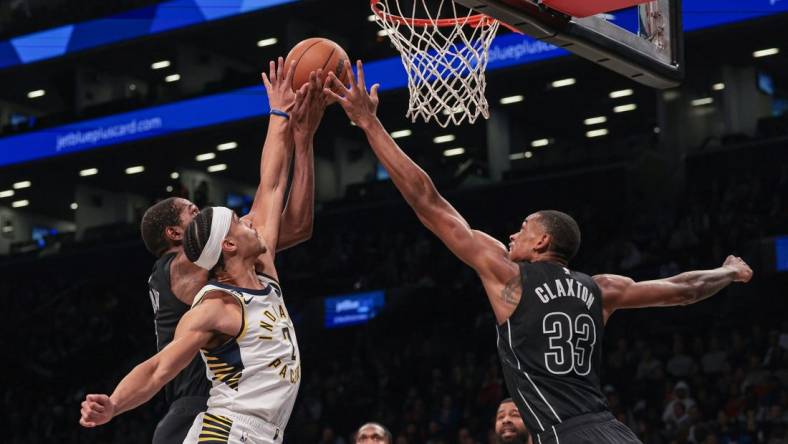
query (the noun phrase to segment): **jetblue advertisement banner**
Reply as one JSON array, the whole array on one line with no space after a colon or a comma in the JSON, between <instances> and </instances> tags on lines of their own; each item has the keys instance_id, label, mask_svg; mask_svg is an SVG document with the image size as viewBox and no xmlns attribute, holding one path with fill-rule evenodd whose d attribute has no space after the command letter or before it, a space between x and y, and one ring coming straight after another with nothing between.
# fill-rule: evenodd
<instances>
[{"instance_id":1,"label":"jetblue advertisement banner","mask_svg":"<svg viewBox=\"0 0 788 444\"><path fill-rule=\"evenodd\" d=\"M368 322L378 314L384 305L385 300L384 291L376 291L351 294L339 296L327 297L324 302L325 310L325 328L331 328L354 325Z\"/></svg>"},{"instance_id":2,"label":"jetblue advertisement banner","mask_svg":"<svg viewBox=\"0 0 788 444\"><path fill-rule=\"evenodd\" d=\"M262 86L244 88L228 93L213 95L140 110L0 139L0 166L18 163L149 138L192 129L262 116L269 112L268 100Z\"/></svg>"}]
</instances>

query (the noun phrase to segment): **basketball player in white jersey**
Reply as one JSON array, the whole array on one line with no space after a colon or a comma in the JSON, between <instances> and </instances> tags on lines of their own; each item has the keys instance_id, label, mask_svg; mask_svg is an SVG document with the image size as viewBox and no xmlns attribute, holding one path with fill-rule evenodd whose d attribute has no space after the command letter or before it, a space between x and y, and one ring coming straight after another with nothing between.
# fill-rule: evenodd
<instances>
[{"instance_id":1,"label":"basketball player in white jersey","mask_svg":"<svg viewBox=\"0 0 788 444\"><path fill-rule=\"evenodd\" d=\"M295 402L301 376L300 355L292 321L285 306L274 265L274 252L267 247L268 239L275 239L279 228L277 222L259 232L248 219L242 221L229 208L211 207L200 212L188 227L183 247L188 258L202 268L209 270L213 279L197 293L192 307L179 322L173 341L155 356L134 368L120 383L110 396L89 394L82 408L80 423L87 428L106 423L116 416L146 402L180 371L199 353L206 364L206 373L212 384L207 411L198 415L184 443L279 443Z\"/></svg>"},{"instance_id":2,"label":"basketball player in white jersey","mask_svg":"<svg viewBox=\"0 0 788 444\"><path fill-rule=\"evenodd\" d=\"M323 94L318 94L322 88L318 80L320 72L311 73L308 87L313 91L298 109L293 107L296 95L291 88L293 69L292 65L285 73L284 60L280 57L277 62L270 61L268 75L262 75L271 112L260 167L260 182L248 218L257 219L264 210L277 185L278 175L272 168L278 163L273 157L285 156L288 144L294 145L294 163L292 183L282 219L278 243L270 247L280 251L309 239L312 232L314 199L313 138L322 118L326 103ZM170 198L151 206L142 218L141 231L145 245L157 258L148 282L153 310L158 352L172 341L178 322L191 306L195 295L208 282L208 272L188 260L183 250L183 237L188 225L200 210L186 199ZM155 428L152 444L167 444L183 441L198 414L205 410L211 384L205 377L205 366L200 358L196 358L162 390L168 411Z\"/></svg>"},{"instance_id":3,"label":"basketball player in white jersey","mask_svg":"<svg viewBox=\"0 0 788 444\"><path fill-rule=\"evenodd\" d=\"M199 351L206 364L206 372L212 386L207 411L198 415L184 442L249 442L272 443L281 441L283 430L291 413L300 381L300 358L292 322L284 305L274 264L275 246L278 240L291 151L287 156L274 156L276 176L272 194L256 217L240 220L231 210L221 207L208 208L197 214L187 228L183 243L184 253L189 260L208 272L213 281L201 289L194 298L193 307L179 321L173 341L153 357L138 366L122 380L111 396L90 394L82 404L80 425L94 427L108 422L114 417L146 402L185 367ZM313 92L303 88L296 96L296 110L306 106Z\"/></svg>"}]
</instances>

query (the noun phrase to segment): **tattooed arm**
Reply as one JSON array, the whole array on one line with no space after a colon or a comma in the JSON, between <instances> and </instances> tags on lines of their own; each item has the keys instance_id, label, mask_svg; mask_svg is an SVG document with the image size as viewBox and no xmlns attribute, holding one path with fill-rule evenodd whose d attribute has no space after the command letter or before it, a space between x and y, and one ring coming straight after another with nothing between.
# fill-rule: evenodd
<instances>
[{"instance_id":1,"label":"tattooed arm","mask_svg":"<svg viewBox=\"0 0 788 444\"><path fill-rule=\"evenodd\" d=\"M474 230L456 209L440 195L429 176L396 144L376 116L378 101L377 86L373 86L370 94L365 85L363 66L357 62L358 73L357 81L348 61L346 68L351 77L351 86L349 90L330 73L330 78L341 91L339 95L326 87L325 93L339 102L348 116L364 132L373 151L389 174L395 186L423 224L431 231L461 260L473 268L480 276L499 324L505 322L514 310L520 298L519 266L509 259L507 250L503 243L480 231Z\"/></svg>"}]
</instances>

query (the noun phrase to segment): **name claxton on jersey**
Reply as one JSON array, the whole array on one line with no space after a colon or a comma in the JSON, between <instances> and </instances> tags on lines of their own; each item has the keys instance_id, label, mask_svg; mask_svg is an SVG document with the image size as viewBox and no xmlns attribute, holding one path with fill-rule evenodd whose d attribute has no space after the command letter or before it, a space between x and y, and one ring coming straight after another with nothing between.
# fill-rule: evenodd
<instances>
[{"instance_id":1,"label":"name claxton on jersey","mask_svg":"<svg viewBox=\"0 0 788 444\"><path fill-rule=\"evenodd\" d=\"M545 283L540 286L535 288L535 292L540 301L544 303L548 303L553 300L564 297L572 297L580 299L586 306L590 310L595 298L591 290L580 282L570 277L557 279L552 282Z\"/></svg>"}]
</instances>

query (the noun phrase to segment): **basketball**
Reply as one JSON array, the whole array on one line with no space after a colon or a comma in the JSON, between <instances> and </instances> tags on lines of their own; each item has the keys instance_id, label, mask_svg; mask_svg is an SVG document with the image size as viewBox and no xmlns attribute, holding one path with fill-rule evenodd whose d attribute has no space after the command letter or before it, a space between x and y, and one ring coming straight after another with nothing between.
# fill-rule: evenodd
<instances>
[{"instance_id":1,"label":"basketball","mask_svg":"<svg viewBox=\"0 0 788 444\"><path fill-rule=\"evenodd\" d=\"M308 81L310 72L320 69L324 71L320 80L323 81L328 72L333 72L346 86L350 81L349 75L345 69L345 61L349 59L346 51L336 43L328 39L316 37L303 40L293 47L287 56L285 66L289 67L291 61L295 63L295 69L292 82L292 87L295 92Z\"/></svg>"}]
</instances>

